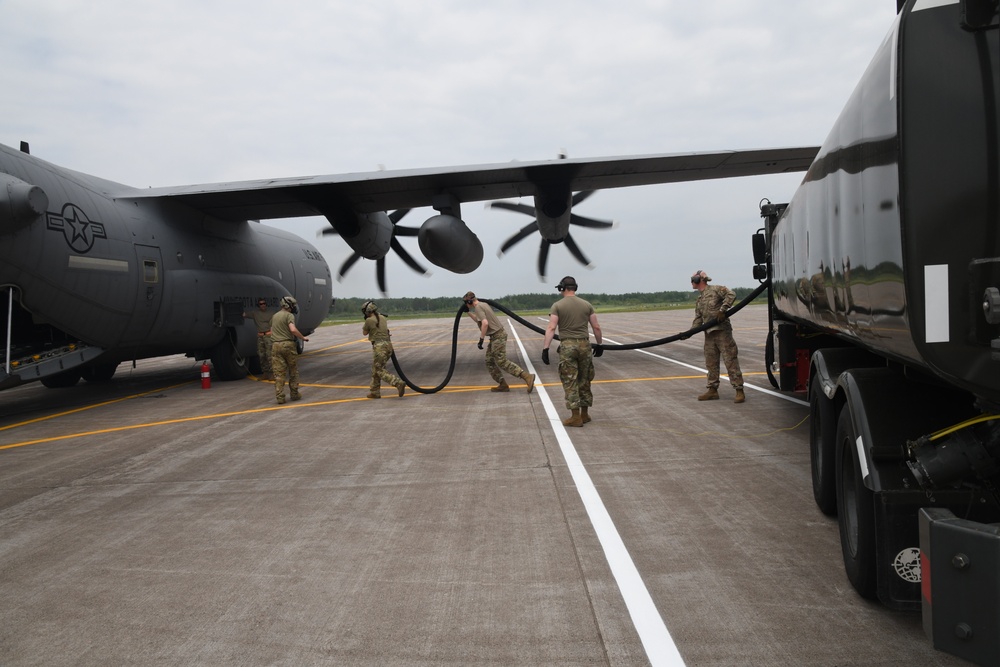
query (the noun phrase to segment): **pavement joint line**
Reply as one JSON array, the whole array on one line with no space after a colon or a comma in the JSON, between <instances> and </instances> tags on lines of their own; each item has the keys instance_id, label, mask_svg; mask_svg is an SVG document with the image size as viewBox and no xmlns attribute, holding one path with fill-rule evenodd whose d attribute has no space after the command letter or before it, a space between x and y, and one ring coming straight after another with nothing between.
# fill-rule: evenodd
<instances>
[{"instance_id":1,"label":"pavement joint line","mask_svg":"<svg viewBox=\"0 0 1000 667\"><path fill-rule=\"evenodd\" d=\"M773 390L746 383L743 387L750 389L804 406L808 406L809 402ZM672 358L650 352L641 348L636 351L646 355L706 374L708 370L697 366L685 363ZM612 340L605 338L604 340L611 344L620 344ZM720 380L724 379L728 380L728 376L724 374L720 374Z\"/></svg>"},{"instance_id":2,"label":"pavement joint line","mask_svg":"<svg viewBox=\"0 0 1000 667\"><path fill-rule=\"evenodd\" d=\"M572 442L543 384L538 387L538 394L548 417L566 463L589 518L601 545L649 661L653 667L669 666L684 667L684 662L656 606L623 541ZM514 326L510 327L530 373L538 375Z\"/></svg>"}]
</instances>

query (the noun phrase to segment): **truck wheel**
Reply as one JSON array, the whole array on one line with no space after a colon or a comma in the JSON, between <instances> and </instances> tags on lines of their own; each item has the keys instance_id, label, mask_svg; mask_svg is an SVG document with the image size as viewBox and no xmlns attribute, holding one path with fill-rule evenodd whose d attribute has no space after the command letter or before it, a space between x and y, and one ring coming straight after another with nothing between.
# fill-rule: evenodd
<instances>
[{"instance_id":1,"label":"truck wheel","mask_svg":"<svg viewBox=\"0 0 1000 667\"><path fill-rule=\"evenodd\" d=\"M821 512L828 516L837 516L836 458L837 430L836 410L834 402L826 397L815 381L810 381L810 458L814 499Z\"/></svg>"},{"instance_id":2,"label":"truck wheel","mask_svg":"<svg viewBox=\"0 0 1000 667\"><path fill-rule=\"evenodd\" d=\"M864 485L856 442L857 436L849 409L846 405L841 411L837 426L836 447L837 508L842 551L846 574L852 585L863 598L875 599L877 592L876 545L873 493Z\"/></svg>"}]
</instances>

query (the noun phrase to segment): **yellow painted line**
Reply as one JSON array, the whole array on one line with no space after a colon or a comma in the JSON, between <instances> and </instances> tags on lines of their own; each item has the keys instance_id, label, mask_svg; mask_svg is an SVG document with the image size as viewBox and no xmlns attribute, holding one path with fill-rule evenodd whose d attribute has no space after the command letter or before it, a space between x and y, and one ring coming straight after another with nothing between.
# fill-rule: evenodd
<instances>
[{"instance_id":1,"label":"yellow painted line","mask_svg":"<svg viewBox=\"0 0 1000 667\"><path fill-rule=\"evenodd\" d=\"M8 444L0 446L1 450L112 433L216 419L257 414L281 410L328 406L370 400L365 397L354 397L342 399L285 404L238 411L196 416L89 431L73 433ZM80 408L2 427L0 430L6 430L109 405L159 392L177 388L191 384L196 381L186 382ZM608 380L595 380L593 384L611 384L625 382L640 382L704 378L703 373L695 376L677 376ZM476 391L487 391L494 385L450 386L437 393L466 393ZM331 385L310 383L300 385L306 387L359 390L366 391L369 387L362 385ZM732 436L720 433L708 433L695 435L716 435L722 437L763 437L786 429L779 429L769 434L758 436ZM560 387L561 383L542 383L536 381L535 386L552 387ZM410 390L408 396L413 397L421 394ZM385 399L400 399L390 393ZM517 393L518 387L511 387L511 393ZM746 375L760 375L764 373L747 373ZM660 429L636 429L640 430L662 430Z\"/></svg>"},{"instance_id":2,"label":"yellow painted line","mask_svg":"<svg viewBox=\"0 0 1000 667\"><path fill-rule=\"evenodd\" d=\"M257 414L280 410L327 406L362 401L373 400L362 396L342 399L285 404L245 410L181 418L67 434L8 444L0 446L0 450L12 449L27 446L119 432L224 418ZM462 393L472 391L487 391L490 386L460 387L453 389L445 389L437 393ZM34 421L39 421L84 410L108 405L128 399L123 398L43 418ZM135 395L127 398L135 398L164 389L160 389ZM386 395L384 399L399 399L398 395ZM368 390L367 386L349 388ZM408 396L412 397L420 394L411 391ZM325 385L303 385L303 387L311 386L320 387Z\"/></svg>"},{"instance_id":3,"label":"yellow painted line","mask_svg":"<svg viewBox=\"0 0 1000 667\"><path fill-rule=\"evenodd\" d=\"M0 427L0 431L26 426L32 424L89 410L141 397L158 392L173 389L193 383L194 380L178 384L112 400L54 414Z\"/></svg>"}]
</instances>

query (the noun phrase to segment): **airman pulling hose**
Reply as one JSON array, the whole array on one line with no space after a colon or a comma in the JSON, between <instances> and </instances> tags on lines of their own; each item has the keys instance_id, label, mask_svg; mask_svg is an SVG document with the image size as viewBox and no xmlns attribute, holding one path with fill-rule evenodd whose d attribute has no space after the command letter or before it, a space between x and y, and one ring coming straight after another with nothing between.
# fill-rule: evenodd
<instances>
[{"instance_id":1,"label":"airman pulling hose","mask_svg":"<svg viewBox=\"0 0 1000 667\"><path fill-rule=\"evenodd\" d=\"M392 362L399 377L413 390L419 393L430 394L441 390L449 383L455 367L457 348L458 330L462 315L469 310L463 303L456 313L453 329L450 365L445 379L436 387L429 389L419 387L409 380L401 369L394 352L390 355ZM648 348L687 339L720 323L714 318L703 324L672 336L639 343L602 345L603 350L631 350ZM519 323L537 333L544 335L544 329L524 319L497 302L487 299L482 299L486 303L509 316ZM727 317L730 317L757 298L769 286L769 281L763 283L740 302L729 309ZM554 339L559 339L557 334Z\"/></svg>"},{"instance_id":2,"label":"airman pulling hose","mask_svg":"<svg viewBox=\"0 0 1000 667\"><path fill-rule=\"evenodd\" d=\"M632 350L653 347L690 338L693 334L700 333L720 323L714 318L699 326L677 334L663 338L640 343L601 345L604 350ZM538 326L523 319L500 304L488 299L483 300L496 309L500 310L523 325L536 332L544 335L545 330ZM740 302L727 311L727 318L737 312L754 300L767 288L770 282L765 282L757 288Z\"/></svg>"}]
</instances>

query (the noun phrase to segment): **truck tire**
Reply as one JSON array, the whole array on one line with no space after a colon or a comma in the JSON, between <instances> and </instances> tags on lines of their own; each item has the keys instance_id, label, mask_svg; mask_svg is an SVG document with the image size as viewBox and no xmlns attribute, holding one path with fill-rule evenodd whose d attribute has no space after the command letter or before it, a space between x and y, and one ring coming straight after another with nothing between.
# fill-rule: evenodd
<instances>
[{"instance_id":1,"label":"truck tire","mask_svg":"<svg viewBox=\"0 0 1000 667\"><path fill-rule=\"evenodd\" d=\"M836 454L837 436L837 423L836 407L833 401L826 397L816 381L811 381L809 401L810 407L810 458L814 499L821 512L828 516L837 516Z\"/></svg>"},{"instance_id":2,"label":"truck tire","mask_svg":"<svg viewBox=\"0 0 1000 667\"><path fill-rule=\"evenodd\" d=\"M877 594L877 572L875 522L873 493L864 485L856 442L858 437L851 417L849 406L842 409L838 422L836 440L836 451L837 505L842 552L846 574L853 587L863 598L874 599Z\"/></svg>"}]
</instances>

